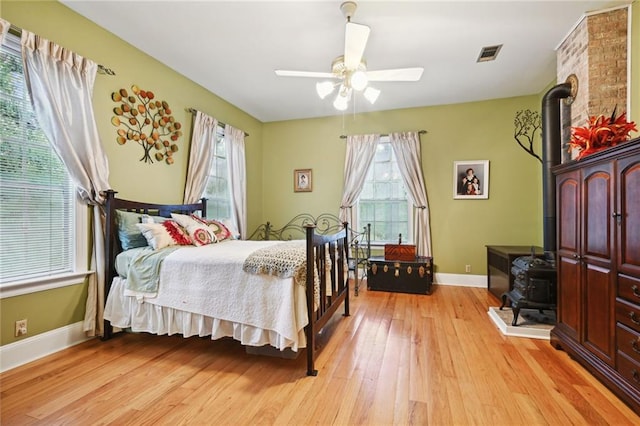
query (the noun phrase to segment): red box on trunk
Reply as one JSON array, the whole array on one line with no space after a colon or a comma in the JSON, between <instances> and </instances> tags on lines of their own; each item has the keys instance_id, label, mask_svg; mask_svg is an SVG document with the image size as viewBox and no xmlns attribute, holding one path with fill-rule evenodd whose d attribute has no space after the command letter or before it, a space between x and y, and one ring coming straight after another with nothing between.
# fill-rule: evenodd
<instances>
[{"instance_id":1,"label":"red box on trunk","mask_svg":"<svg viewBox=\"0 0 640 426\"><path fill-rule=\"evenodd\" d=\"M400 244L385 244L384 251L384 256L385 260L390 260L407 261L411 262L416 260L416 245Z\"/></svg>"}]
</instances>

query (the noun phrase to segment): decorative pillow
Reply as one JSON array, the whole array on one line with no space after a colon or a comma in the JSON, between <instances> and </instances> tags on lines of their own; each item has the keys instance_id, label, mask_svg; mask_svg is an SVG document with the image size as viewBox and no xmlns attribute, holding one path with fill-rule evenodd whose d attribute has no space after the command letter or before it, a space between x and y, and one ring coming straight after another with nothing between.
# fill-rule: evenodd
<instances>
[{"instance_id":1,"label":"decorative pillow","mask_svg":"<svg viewBox=\"0 0 640 426\"><path fill-rule=\"evenodd\" d=\"M197 220L193 216L172 213L171 216L180 226L186 230L194 245L201 246L218 242L216 236L208 226Z\"/></svg>"},{"instance_id":2,"label":"decorative pillow","mask_svg":"<svg viewBox=\"0 0 640 426\"><path fill-rule=\"evenodd\" d=\"M136 225L140 223L160 223L168 219L160 216L151 216L146 214L116 210L116 224L118 228L118 234L123 251L133 248L149 246L147 240Z\"/></svg>"},{"instance_id":3,"label":"decorative pillow","mask_svg":"<svg viewBox=\"0 0 640 426\"><path fill-rule=\"evenodd\" d=\"M140 230L151 247L155 250L173 245L191 245L192 243L191 239L183 229L174 220L167 220L161 223L144 223L136 225Z\"/></svg>"},{"instance_id":4,"label":"decorative pillow","mask_svg":"<svg viewBox=\"0 0 640 426\"><path fill-rule=\"evenodd\" d=\"M231 220L223 220L222 222L227 228L230 232L231 234L231 238L234 239L239 240L240 238L240 233L237 229L235 225L236 224L233 224Z\"/></svg>"},{"instance_id":5,"label":"decorative pillow","mask_svg":"<svg viewBox=\"0 0 640 426\"><path fill-rule=\"evenodd\" d=\"M138 213L127 212L127 211L116 210L116 222L118 230L118 234L122 249L125 250L138 247L144 247L148 245L147 241L140 230L136 225L140 223L140 220L143 215Z\"/></svg>"},{"instance_id":6,"label":"decorative pillow","mask_svg":"<svg viewBox=\"0 0 640 426\"><path fill-rule=\"evenodd\" d=\"M218 242L221 242L228 239L234 239L231 232L220 220L201 218L192 214L191 217L196 220L206 225L214 234Z\"/></svg>"}]
</instances>

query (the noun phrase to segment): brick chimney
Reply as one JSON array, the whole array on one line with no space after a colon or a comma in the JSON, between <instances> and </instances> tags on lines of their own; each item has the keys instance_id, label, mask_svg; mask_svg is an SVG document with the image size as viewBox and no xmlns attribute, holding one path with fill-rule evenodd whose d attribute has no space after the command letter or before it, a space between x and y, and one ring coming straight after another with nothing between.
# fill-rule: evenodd
<instances>
[{"instance_id":1,"label":"brick chimney","mask_svg":"<svg viewBox=\"0 0 640 426\"><path fill-rule=\"evenodd\" d=\"M572 99L571 108L563 108L562 121L563 161L570 159L565 146L570 137L570 126L585 126L588 116L604 114L610 116L617 105L617 115L629 109L628 84L629 6L587 13L561 43L557 50L557 83L565 82L570 75L576 75L578 82L578 90L576 96Z\"/></svg>"}]
</instances>

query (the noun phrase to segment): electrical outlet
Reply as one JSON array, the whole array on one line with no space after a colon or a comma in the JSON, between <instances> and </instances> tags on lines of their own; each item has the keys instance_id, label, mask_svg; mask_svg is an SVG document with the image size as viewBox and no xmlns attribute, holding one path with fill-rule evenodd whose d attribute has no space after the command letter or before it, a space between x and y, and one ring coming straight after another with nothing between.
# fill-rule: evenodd
<instances>
[{"instance_id":1,"label":"electrical outlet","mask_svg":"<svg viewBox=\"0 0 640 426\"><path fill-rule=\"evenodd\" d=\"M465 264L465 271L466 273L470 273L471 271L471 265L467 264L466 266Z\"/></svg>"},{"instance_id":2,"label":"electrical outlet","mask_svg":"<svg viewBox=\"0 0 640 426\"><path fill-rule=\"evenodd\" d=\"M23 336L27 334L27 319L22 319L24 320L19 320L15 322L15 337Z\"/></svg>"}]
</instances>

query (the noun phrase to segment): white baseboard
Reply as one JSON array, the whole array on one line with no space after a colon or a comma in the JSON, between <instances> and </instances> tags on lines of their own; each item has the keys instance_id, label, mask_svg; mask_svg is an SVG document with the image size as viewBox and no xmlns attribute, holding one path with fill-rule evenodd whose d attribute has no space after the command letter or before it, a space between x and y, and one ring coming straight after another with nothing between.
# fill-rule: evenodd
<instances>
[{"instance_id":1,"label":"white baseboard","mask_svg":"<svg viewBox=\"0 0 640 426\"><path fill-rule=\"evenodd\" d=\"M485 275L456 274L445 273L434 273L434 284L441 285L461 286L466 287L487 287L487 276Z\"/></svg>"},{"instance_id":2,"label":"white baseboard","mask_svg":"<svg viewBox=\"0 0 640 426\"><path fill-rule=\"evenodd\" d=\"M6 371L83 342L90 339L83 330L83 321L43 333L9 344L0 347L0 372Z\"/></svg>"}]
</instances>

